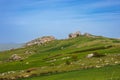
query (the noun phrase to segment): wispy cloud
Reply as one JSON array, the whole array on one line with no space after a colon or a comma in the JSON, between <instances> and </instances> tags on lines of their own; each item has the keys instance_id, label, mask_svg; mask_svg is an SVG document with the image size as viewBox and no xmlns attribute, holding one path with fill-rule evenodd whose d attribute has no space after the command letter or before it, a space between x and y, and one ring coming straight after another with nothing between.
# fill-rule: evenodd
<instances>
[{"instance_id":1,"label":"wispy cloud","mask_svg":"<svg viewBox=\"0 0 120 80\"><path fill-rule=\"evenodd\" d=\"M82 7L92 9L98 8L101 8L113 6L120 5L120 1L114 0L103 0L96 2L94 4L94 2L90 4L87 4Z\"/></svg>"},{"instance_id":2,"label":"wispy cloud","mask_svg":"<svg viewBox=\"0 0 120 80\"><path fill-rule=\"evenodd\" d=\"M59 20L59 21L63 19L70 19L68 18L72 19L77 18L84 19L85 18L93 19L95 18L100 19L105 18L109 20L111 18L112 19L113 18L114 19L118 17L119 15L120 14L116 14L120 12L119 8L117 11L117 13L113 11L111 12L107 12L101 11L104 8L108 8L112 6L115 6L120 5L120 1L118 0L104 0L87 3L81 4L78 0L78 4L76 1L76 4L71 6L72 5L66 5L70 3L66 3L74 0L42 0L38 1L38 0L35 1L31 0L27 0L21 1L11 0L14 2L12 3L11 1L10 8L8 6L7 10L10 13L5 13L9 19L6 20L10 20L12 16L13 22L20 21L24 22L24 23L28 21L29 22L31 21L32 23L36 21L36 22L40 21L43 20L41 21L54 20ZM100 10L100 12L101 13L93 13L95 12L92 12L96 10ZM16 11L11 11L9 10L14 9L18 10L18 12ZM61 2L62 3L63 3L67 6L62 6ZM31 8L33 9L24 9L27 7ZM55 5L59 5L60 6L55 6ZM14 15L14 16L12 15L13 13ZM3 2L5 2L4 0ZM34 19L35 21L33 21ZM110 14L110 17L109 16ZM111 17L112 16L112 18Z\"/></svg>"},{"instance_id":3,"label":"wispy cloud","mask_svg":"<svg viewBox=\"0 0 120 80\"><path fill-rule=\"evenodd\" d=\"M30 35L34 35L38 36L39 34L43 34L52 33L56 35L59 35L59 37L64 37L60 35L64 32L65 33L75 30L80 29L84 30L83 29L83 28L89 31L89 30L94 31L89 27L93 28L97 27L96 29L101 26L102 26L102 28L107 26L112 27L119 27L120 23L120 0L0 0L0 32L2 32L2 27L4 27L8 29L7 33L11 34L10 33L10 31L13 31L17 30L19 36L20 35L29 36L29 40L31 37ZM14 30L9 30L9 29L13 29ZM3 32L6 33L6 31ZM15 32L14 31L13 36ZM100 30L95 30L98 31Z\"/></svg>"}]
</instances>

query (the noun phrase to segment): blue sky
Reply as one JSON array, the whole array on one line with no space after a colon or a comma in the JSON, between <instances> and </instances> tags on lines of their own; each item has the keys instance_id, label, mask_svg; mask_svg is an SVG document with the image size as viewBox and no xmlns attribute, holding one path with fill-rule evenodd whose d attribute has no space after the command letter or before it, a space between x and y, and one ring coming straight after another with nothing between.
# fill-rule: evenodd
<instances>
[{"instance_id":1,"label":"blue sky","mask_svg":"<svg viewBox=\"0 0 120 80\"><path fill-rule=\"evenodd\" d=\"M82 33L86 32L97 35L101 35L109 37L120 38L120 0L0 0L0 43L23 43L31 40L35 38L47 35L52 35L60 39L62 38L66 38L69 33L77 31L81 31Z\"/></svg>"}]
</instances>

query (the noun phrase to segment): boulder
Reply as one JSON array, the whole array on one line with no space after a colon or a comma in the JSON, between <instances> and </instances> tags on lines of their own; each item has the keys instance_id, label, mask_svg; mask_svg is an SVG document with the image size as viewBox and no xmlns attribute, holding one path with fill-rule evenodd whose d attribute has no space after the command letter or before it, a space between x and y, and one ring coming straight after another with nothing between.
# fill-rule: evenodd
<instances>
[{"instance_id":1,"label":"boulder","mask_svg":"<svg viewBox=\"0 0 120 80\"><path fill-rule=\"evenodd\" d=\"M73 38L77 37L81 35L80 31L76 31L78 32L72 33L69 34L69 38Z\"/></svg>"},{"instance_id":2,"label":"boulder","mask_svg":"<svg viewBox=\"0 0 120 80\"><path fill-rule=\"evenodd\" d=\"M94 52L92 53L87 55L87 58L97 57L101 57L105 56L105 55L97 53L98 52Z\"/></svg>"},{"instance_id":3,"label":"boulder","mask_svg":"<svg viewBox=\"0 0 120 80\"><path fill-rule=\"evenodd\" d=\"M16 54L14 54L9 58L10 62L12 60L13 61L22 60L22 58Z\"/></svg>"},{"instance_id":4,"label":"boulder","mask_svg":"<svg viewBox=\"0 0 120 80\"><path fill-rule=\"evenodd\" d=\"M24 54L29 55L34 53L35 52L29 51L25 51Z\"/></svg>"},{"instance_id":5,"label":"boulder","mask_svg":"<svg viewBox=\"0 0 120 80\"><path fill-rule=\"evenodd\" d=\"M91 53L92 54L88 54L87 57L87 58L91 58L95 55Z\"/></svg>"}]
</instances>

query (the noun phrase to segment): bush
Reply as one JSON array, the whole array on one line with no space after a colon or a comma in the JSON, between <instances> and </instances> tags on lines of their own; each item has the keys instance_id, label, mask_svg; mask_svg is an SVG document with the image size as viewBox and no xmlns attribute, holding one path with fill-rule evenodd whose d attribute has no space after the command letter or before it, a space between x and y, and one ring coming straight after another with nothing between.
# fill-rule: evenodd
<instances>
[{"instance_id":1,"label":"bush","mask_svg":"<svg viewBox=\"0 0 120 80\"><path fill-rule=\"evenodd\" d=\"M66 64L69 65L71 64L71 61L70 60L66 60Z\"/></svg>"},{"instance_id":2,"label":"bush","mask_svg":"<svg viewBox=\"0 0 120 80\"><path fill-rule=\"evenodd\" d=\"M79 55L75 54L71 56L71 58L73 61L77 61L78 60L78 56Z\"/></svg>"},{"instance_id":3,"label":"bush","mask_svg":"<svg viewBox=\"0 0 120 80\"><path fill-rule=\"evenodd\" d=\"M93 57L101 57L105 56L105 55L95 52L91 53L93 54Z\"/></svg>"}]
</instances>

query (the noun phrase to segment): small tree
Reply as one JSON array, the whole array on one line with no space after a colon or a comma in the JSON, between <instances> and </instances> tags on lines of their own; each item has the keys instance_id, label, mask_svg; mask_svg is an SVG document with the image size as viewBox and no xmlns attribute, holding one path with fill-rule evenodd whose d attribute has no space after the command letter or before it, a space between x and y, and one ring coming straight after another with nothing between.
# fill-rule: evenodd
<instances>
[{"instance_id":1,"label":"small tree","mask_svg":"<svg viewBox=\"0 0 120 80\"><path fill-rule=\"evenodd\" d=\"M71 63L70 60L66 60L65 64L66 63L68 65L72 64Z\"/></svg>"},{"instance_id":2,"label":"small tree","mask_svg":"<svg viewBox=\"0 0 120 80\"><path fill-rule=\"evenodd\" d=\"M71 58L73 61L77 61L78 59L78 55L75 54L71 56Z\"/></svg>"}]
</instances>

